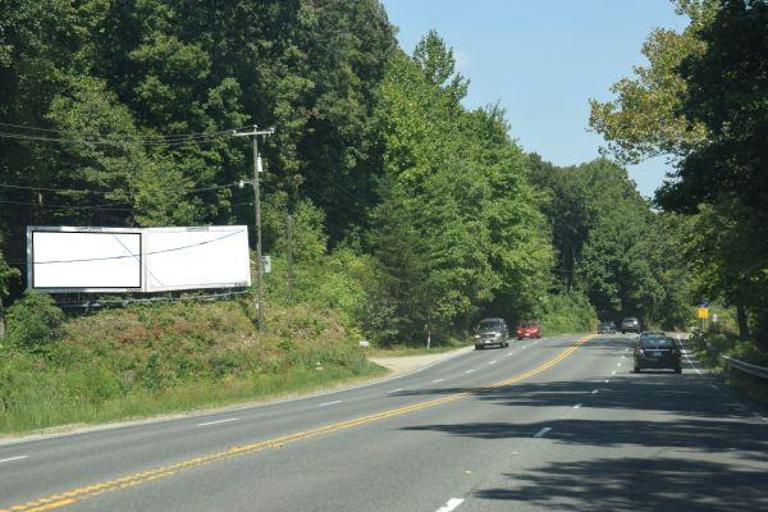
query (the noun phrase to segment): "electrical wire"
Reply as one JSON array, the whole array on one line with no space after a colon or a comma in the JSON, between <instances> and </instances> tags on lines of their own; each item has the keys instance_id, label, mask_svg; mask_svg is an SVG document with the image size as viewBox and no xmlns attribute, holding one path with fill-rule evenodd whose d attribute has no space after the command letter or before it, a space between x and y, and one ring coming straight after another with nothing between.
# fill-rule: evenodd
<instances>
[{"instance_id":1,"label":"electrical wire","mask_svg":"<svg viewBox=\"0 0 768 512\"><path fill-rule=\"evenodd\" d=\"M175 134L163 135L141 139L126 139L126 142L152 144L177 141L191 139L201 139L214 137L227 136L231 135L233 131L242 130L250 126L242 126L236 128L219 130L207 132L191 132ZM0 126L20 130L26 130L32 132L41 132L57 134L68 133L63 130L0 122ZM18 135L24 137L42 137L37 135L31 134L7 132L0 132L9 135ZM71 141L80 141L77 139L65 138L61 137L49 137L52 139ZM103 139L96 139L90 142L98 143L102 142L115 143L114 141Z\"/></svg>"},{"instance_id":2,"label":"electrical wire","mask_svg":"<svg viewBox=\"0 0 768 512\"><path fill-rule=\"evenodd\" d=\"M66 210L82 210L105 211L133 211L133 208L121 208L107 204L88 206L81 205L79 206L51 205L32 203L8 200L0 200L0 203L17 205L22 206L30 206L57 211ZM128 204L126 203L115 203L118 204Z\"/></svg>"},{"instance_id":3,"label":"electrical wire","mask_svg":"<svg viewBox=\"0 0 768 512\"><path fill-rule=\"evenodd\" d=\"M91 190L83 189L76 189L56 188L8 184L0 183L0 188L7 188L25 190L44 191L58 193L88 193L104 195L114 193L114 191ZM239 186L238 182L201 187L186 190L184 193L188 194L205 191L215 190Z\"/></svg>"}]
</instances>

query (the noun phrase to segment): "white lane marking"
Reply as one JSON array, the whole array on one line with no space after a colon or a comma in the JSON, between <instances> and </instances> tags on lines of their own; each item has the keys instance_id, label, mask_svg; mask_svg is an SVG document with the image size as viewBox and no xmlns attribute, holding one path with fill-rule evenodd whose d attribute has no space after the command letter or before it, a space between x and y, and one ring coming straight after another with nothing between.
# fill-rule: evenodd
<instances>
[{"instance_id":1,"label":"white lane marking","mask_svg":"<svg viewBox=\"0 0 768 512\"><path fill-rule=\"evenodd\" d=\"M28 455L20 455L22 456L8 457L10 458L0 459L0 463L10 462L20 460L27 458L28 458Z\"/></svg>"},{"instance_id":2,"label":"white lane marking","mask_svg":"<svg viewBox=\"0 0 768 512\"><path fill-rule=\"evenodd\" d=\"M333 401L326 402L324 403L318 404L318 407L323 407L337 404L342 403L342 400L335 400Z\"/></svg>"},{"instance_id":3,"label":"white lane marking","mask_svg":"<svg viewBox=\"0 0 768 512\"><path fill-rule=\"evenodd\" d=\"M622 363L620 362L616 364L618 365L616 366L621 367L622 365Z\"/></svg>"},{"instance_id":4,"label":"white lane marking","mask_svg":"<svg viewBox=\"0 0 768 512\"><path fill-rule=\"evenodd\" d=\"M629 348L625 348L625 352L628 352L629 350Z\"/></svg>"},{"instance_id":5,"label":"white lane marking","mask_svg":"<svg viewBox=\"0 0 768 512\"><path fill-rule=\"evenodd\" d=\"M764 417L761 415L757 413L753 413L755 416L765 422L768 422L768 418Z\"/></svg>"},{"instance_id":6,"label":"white lane marking","mask_svg":"<svg viewBox=\"0 0 768 512\"><path fill-rule=\"evenodd\" d=\"M390 394L397 393L404 390L401 388L397 389L393 390L389 392Z\"/></svg>"},{"instance_id":7,"label":"white lane marking","mask_svg":"<svg viewBox=\"0 0 768 512\"><path fill-rule=\"evenodd\" d=\"M529 346L527 345L525 345L521 348L525 349Z\"/></svg>"},{"instance_id":8,"label":"white lane marking","mask_svg":"<svg viewBox=\"0 0 768 512\"><path fill-rule=\"evenodd\" d=\"M496 364L497 362L497 360L492 360L491 362L490 360L488 364L491 365Z\"/></svg>"},{"instance_id":9,"label":"white lane marking","mask_svg":"<svg viewBox=\"0 0 768 512\"><path fill-rule=\"evenodd\" d=\"M532 437L537 438L538 438L542 437L552 430L552 428L550 427L545 427L543 428Z\"/></svg>"},{"instance_id":10,"label":"white lane marking","mask_svg":"<svg viewBox=\"0 0 768 512\"><path fill-rule=\"evenodd\" d=\"M464 502L464 499L456 498L451 498L446 504L438 509L437 512L450 512L454 510Z\"/></svg>"},{"instance_id":11,"label":"white lane marking","mask_svg":"<svg viewBox=\"0 0 768 512\"><path fill-rule=\"evenodd\" d=\"M693 363L688 353L687 347L685 347L684 354L689 364L695 371L698 375L701 375L702 373L698 367ZM679 343L682 341L680 336L679 333L676 337ZM717 390L717 386L712 386L716 388Z\"/></svg>"},{"instance_id":12,"label":"white lane marking","mask_svg":"<svg viewBox=\"0 0 768 512\"><path fill-rule=\"evenodd\" d=\"M625 358L628 356L624 355L622 357L623 359L627 359Z\"/></svg>"},{"instance_id":13,"label":"white lane marking","mask_svg":"<svg viewBox=\"0 0 768 512\"><path fill-rule=\"evenodd\" d=\"M605 383L610 383L610 379L604 379L603 383L604 382Z\"/></svg>"},{"instance_id":14,"label":"white lane marking","mask_svg":"<svg viewBox=\"0 0 768 512\"><path fill-rule=\"evenodd\" d=\"M611 373L612 376L615 376L616 374L616 370L613 370Z\"/></svg>"},{"instance_id":15,"label":"white lane marking","mask_svg":"<svg viewBox=\"0 0 768 512\"><path fill-rule=\"evenodd\" d=\"M515 354L512 353L510 353L506 355L508 356L506 357L511 357Z\"/></svg>"},{"instance_id":16,"label":"white lane marking","mask_svg":"<svg viewBox=\"0 0 768 512\"><path fill-rule=\"evenodd\" d=\"M470 374L474 372L476 370L474 369L470 369L466 371L465 370L464 374Z\"/></svg>"},{"instance_id":17,"label":"white lane marking","mask_svg":"<svg viewBox=\"0 0 768 512\"><path fill-rule=\"evenodd\" d=\"M597 389L595 389L591 391L591 394L596 394L600 391Z\"/></svg>"},{"instance_id":18,"label":"white lane marking","mask_svg":"<svg viewBox=\"0 0 768 512\"><path fill-rule=\"evenodd\" d=\"M710 387L711 387L717 390L720 389L714 384L710 383Z\"/></svg>"},{"instance_id":19,"label":"white lane marking","mask_svg":"<svg viewBox=\"0 0 768 512\"><path fill-rule=\"evenodd\" d=\"M575 405L574 404L573 409L577 409L582 408L580 407L584 404L581 403L579 403Z\"/></svg>"},{"instance_id":20,"label":"white lane marking","mask_svg":"<svg viewBox=\"0 0 768 512\"><path fill-rule=\"evenodd\" d=\"M436 379L431 382L433 383L439 383L444 381L445 379L443 378L439 378L441 379Z\"/></svg>"},{"instance_id":21,"label":"white lane marking","mask_svg":"<svg viewBox=\"0 0 768 512\"><path fill-rule=\"evenodd\" d=\"M220 420L216 420L207 422L199 423L195 426L206 426L225 423L237 421L240 419L236 417L234 418L229 418Z\"/></svg>"}]
</instances>

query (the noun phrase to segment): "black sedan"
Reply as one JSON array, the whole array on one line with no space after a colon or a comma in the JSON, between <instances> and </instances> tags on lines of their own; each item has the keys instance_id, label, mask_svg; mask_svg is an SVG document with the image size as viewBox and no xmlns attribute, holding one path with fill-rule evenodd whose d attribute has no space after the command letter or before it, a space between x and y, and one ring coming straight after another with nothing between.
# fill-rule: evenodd
<instances>
[{"instance_id":1,"label":"black sedan","mask_svg":"<svg viewBox=\"0 0 768 512\"><path fill-rule=\"evenodd\" d=\"M682 373L681 360L681 350L677 341L670 337L662 335L643 335L639 340L634 352L634 372L638 372L644 369L655 369L668 368L673 370L677 373Z\"/></svg>"}]
</instances>

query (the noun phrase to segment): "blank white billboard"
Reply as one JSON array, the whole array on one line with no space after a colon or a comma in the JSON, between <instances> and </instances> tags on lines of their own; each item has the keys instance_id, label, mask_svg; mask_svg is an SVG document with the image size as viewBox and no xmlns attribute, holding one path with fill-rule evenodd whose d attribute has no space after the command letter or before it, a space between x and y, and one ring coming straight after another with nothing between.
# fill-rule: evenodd
<instances>
[{"instance_id":1,"label":"blank white billboard","mask_svg":"<svg viewBox=\"0 0 768 512\"><path fill-rule=\"evenodd\" d=\"M211 226L196 228L151 228L144 232L146 291L151 292L198 288L217 288L245 286L250 285L250 267L248 247L248 235L246 226Z\"/></svg>"},{"instance_id":2,"label":"blank white billboard","mask_svg":"<svg viewBox=\"0 0 768 512\"><path fill-rule=\"evenodd\" d=\"M28 287L48 292L152 292L204 288L246 287L251 284L247 226L209 226L200 227L120 229L116 228L31 227L27 230L28 252Z\"/></svg>"},{"instance_id":3,"label":"blank white billboard","mask_svg":"<svg viewBox=\"0 0 768 512\"><path fill-rule=\"evenodd\" d=\"M115 291L137 290L142 288L141 254L142 250L141 235L140 231L110 230L96 232L86 231L75 231L76 228L61 229L57 231L42 229L31 231L29 272L31 278L30 287L41 289L59 289L63 291L76 291L84 289Z\"/></svg>"}]
</instances>

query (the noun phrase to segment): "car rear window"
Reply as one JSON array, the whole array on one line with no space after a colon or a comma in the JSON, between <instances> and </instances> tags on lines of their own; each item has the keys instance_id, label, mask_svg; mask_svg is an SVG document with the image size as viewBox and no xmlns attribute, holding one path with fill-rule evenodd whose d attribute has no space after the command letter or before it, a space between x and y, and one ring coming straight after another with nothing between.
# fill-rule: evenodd
<instances>
[{"instance_id":1,"label":"car rear window","mask_svg":"<svg viewBox=\"0 0 768 512\"><path fill-rule=\"evenodd\" d=\"M503 324L497 320L485 320L480 322L478 326L478 330L492 330L501 329Z\"/></svg>"},{"instance_id":2,"label":"car rear window","mask_svg":"<svg viewBox=\"0 0 768 512\"><path fill-rule=\"evenodd\" d=\"M673 339L665 337L646 337L640 340L640 344L642 348L672 348L675 346L675 342Z\"/></svg>"}]
</instances>

